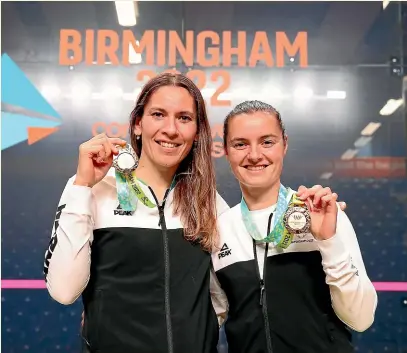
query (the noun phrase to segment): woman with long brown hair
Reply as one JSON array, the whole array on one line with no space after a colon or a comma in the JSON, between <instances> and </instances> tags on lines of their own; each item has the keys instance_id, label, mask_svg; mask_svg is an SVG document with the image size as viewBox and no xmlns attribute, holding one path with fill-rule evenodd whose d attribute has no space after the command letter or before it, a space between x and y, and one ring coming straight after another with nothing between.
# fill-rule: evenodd
<instances>
[{"instance_id":1,"label":"woman with long brown hair","mask_svg":"<svg viewBox=\"0 0 407 353\"><path fill-rule=\"evenodd\" d=\"M217 244L216 216L229 208L216 191L215 175L211 155L211 132L202 95L193 82L183 75L166 73L156 76L145 85L132 112L130 123L131 149L124 140L99 135L80 145L77 173L68 181L59 203L50 244L46 254L44 269L48 291L55 300L63 304L71 304L82 294L85 315L82 335L88 351L102 353L174 353L215 353L218 340L218 322L214 307L226 300L218 289L211 268L210 252ZM132 149L138 157L132 161ZM125 163L120 166L120 157Z\"/></svg>"}]
</instances>

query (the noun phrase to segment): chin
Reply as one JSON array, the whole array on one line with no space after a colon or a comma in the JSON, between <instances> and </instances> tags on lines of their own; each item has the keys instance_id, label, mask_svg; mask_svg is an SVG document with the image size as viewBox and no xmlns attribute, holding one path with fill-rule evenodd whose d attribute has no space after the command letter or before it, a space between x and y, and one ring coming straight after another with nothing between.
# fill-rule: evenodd
<instances>
[{"instance_id":1,"label":"chin","mask_svg":"<svg viewBox=\"0 0 407 353\"><path fill-rule=\"evenodd\" d=\"M170 156L172 157L166 156L164 156L160 158L155 162L160 166L166 168L171 168L178 167L180 164L182 160L177 156Z\"/></svg>"},{"instance_id":2,"label":"chin","mask_svg":"<svg viewBox=\"0 0 407 353\"><path fill-rule=\"evenodd\" d=\"M266 189L271 188L273 185L272 180L274 179L271 177L266 175L260 176L249 176L240 174L238 178L239 182L247 187L254 188L258 189L256 188Z\"/></svg>"}]
</instances>

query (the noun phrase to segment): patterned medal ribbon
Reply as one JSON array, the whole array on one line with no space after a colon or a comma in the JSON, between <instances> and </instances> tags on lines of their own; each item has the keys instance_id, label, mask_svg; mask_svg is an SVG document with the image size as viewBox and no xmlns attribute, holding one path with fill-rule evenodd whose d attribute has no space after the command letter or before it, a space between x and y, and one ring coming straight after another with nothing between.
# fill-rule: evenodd
<instances>
[{"instance_id":1,"label":"patterned medal ribbon","mask_svg":"<svg viewBox=\"0 0 407 353\"><path fill-rule=\"evenodd\" d=\"M115 169L115 174L119 203L124 211L136 211L138 201L141 201L146 207L153 208L158 206L151 201L141 188L136 176L136 169L138 165L138 158L134 151L129 144L124 147L119 148L119 154L114 158L113 165ZM176 176L175 176L169 190L174 189L176 182ZM120 157L125 157L120 161Z\"/></svg>"},{"instance_id":2,"label":"patterned medal ribbon","mask_svg":"<svg viewBox=\"0 0 407 353\"><path fill-rule=\"evenodd\" d=\"M293 237L286 229L284 225L283 218L293 196L295 197L295 192L289 188L285 188L281 183L280 186L276 210L272 219L271 230L269 234L265 237L260 233L250 214L250 212L243 197L241 201L241 212L244 224L247 231L256 242L266 243L272 243L276 246L285 249L290 245Z\"/></svg>"}]
</instances>

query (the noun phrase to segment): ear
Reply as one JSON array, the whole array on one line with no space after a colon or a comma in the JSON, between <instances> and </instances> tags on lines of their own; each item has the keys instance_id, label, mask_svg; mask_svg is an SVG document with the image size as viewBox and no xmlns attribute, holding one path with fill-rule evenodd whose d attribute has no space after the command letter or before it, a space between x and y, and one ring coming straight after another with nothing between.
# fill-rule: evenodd
<instances>
[{"instance_id":1,"label":"ear","mask_svg":"<svg viewBox=\"0 0 407 353\"><path fill-rule=\"evenodd\" d=\"M140 118L136 118L135 125L134 123L133 133L136 135L141 135L142 133L142 121L141 116Z\"/></svg>"},{"instance_id":2,"label":"ear","mask_svg":"<svg viewBox=\"0 0 407 353\"><path fill-rule=\"evenodd\" d=\"M285 141L284 154L284 158L286 154L288 149L288 137L289 136L285 135Z\"/></svg>"}]
</instances>

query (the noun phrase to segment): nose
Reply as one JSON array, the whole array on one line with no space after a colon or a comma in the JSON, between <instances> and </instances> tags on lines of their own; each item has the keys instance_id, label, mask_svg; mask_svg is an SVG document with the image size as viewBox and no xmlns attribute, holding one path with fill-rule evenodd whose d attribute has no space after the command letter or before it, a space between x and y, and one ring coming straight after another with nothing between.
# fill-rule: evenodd
<instances>
[{"instance_id":1,"label":"nose","mask_svg":"<svg viewBox=\"0 0 407 353\"><path fill-rule=\"evenodd\" d=\"M262 153L258 150L257 146L252 146L250 149L248 156L248 160L252 163L258 163L262 158Z\"/></svg>"},{"instance_id":2,"label":"nose","mask_svg":"<svg viewBox=\"0 0 407 353\"><path fill-rule=\"evenodd\" d=\"M170 137L176 137L178 134L178 130L176 124L176 117L174 116L168 116L166 120L165 118L165 124L162 130L162 132L169 136Z\"/></svg>"}]
</instances>

